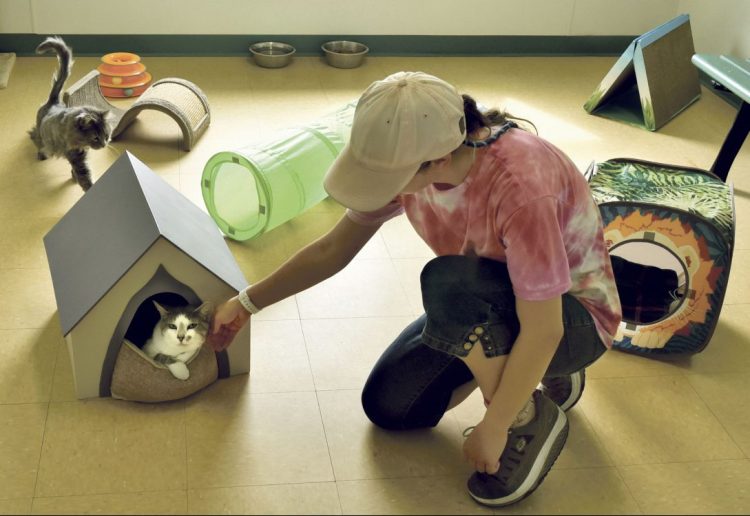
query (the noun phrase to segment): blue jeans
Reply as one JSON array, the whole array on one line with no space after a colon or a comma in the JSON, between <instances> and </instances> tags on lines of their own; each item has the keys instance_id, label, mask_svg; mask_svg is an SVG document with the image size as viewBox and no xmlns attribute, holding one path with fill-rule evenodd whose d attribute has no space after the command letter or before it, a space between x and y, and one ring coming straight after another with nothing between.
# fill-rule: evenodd
<instances>
[{"instance_id":1,"label":"blue jeans","mask_svg":"<svg viewBox=\"0 0 750 516\"><path fill-rule=\"evenodd\" d=\"M515 298L506 264L491 259L461 256L443 256L431 260L422 271L421 284L425 313L407 327L385 351L372 370L362 393L363 409L372 422L386 429L411 429L436 426L445 412L454 390L474 378L459 356L466 356L474 345L481 345L487 357L509 354L519 331L519 323L515 309ZM606 349L599 336L591 316L582 304L568 293L562 296L564 335L545 375L551 377L568 375L587 367L602 355Z\"/></svg>"}]
</instances>

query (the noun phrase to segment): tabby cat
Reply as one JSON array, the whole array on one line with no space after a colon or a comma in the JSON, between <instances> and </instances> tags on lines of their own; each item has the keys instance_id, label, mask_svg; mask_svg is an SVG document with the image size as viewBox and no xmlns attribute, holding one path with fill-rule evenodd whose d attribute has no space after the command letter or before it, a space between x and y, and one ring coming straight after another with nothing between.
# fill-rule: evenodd
<instances>
[{"instance_id":1,"label":"tabby cat","mask_svg":"<svg viewBox=\"0 0 750 516\"><path fill-rule=\"evenodd\" d=\"M69 76L73 60L71 50L60 37L49 37L35 49L38 54L56 52L59 63L59 69L53 76L53 85L47 102L39 108L36 118L36 124L28 133L38 149L37 158L43 160L52 156L66 158L72 167L72 177L86 192L92 185L91 173L86 162L87 148L100 149L108 145L112 131L109 111L89 106L68 107L61 101L60 96L64 84Z\"/></svg>"},{"instance_id":2,"label":"tabby cat","mask_svg":"<svg viewBox=\"0 0 750 516\"><path fill-rule=\"evenodd\" d=\"M210 303L204 303L199 306L165 307L154 301L153 302L160 315L160 320L156 323L151 338L147 340L142 349L147 356L164 365L169 369L173 376L181 380L187 380L190 374L186 364L199 351L207 336L213 311Z\"/></svg>"}]
</instances>

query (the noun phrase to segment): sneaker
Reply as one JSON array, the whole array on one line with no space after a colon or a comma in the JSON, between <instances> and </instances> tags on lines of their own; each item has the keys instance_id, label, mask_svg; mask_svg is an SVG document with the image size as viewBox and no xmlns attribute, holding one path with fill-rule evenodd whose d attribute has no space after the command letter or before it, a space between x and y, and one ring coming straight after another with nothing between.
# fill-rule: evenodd
<instances>
[{"instance_id":1,"label":"sneaker","mask_svg":"<svg viewBox=\"0 0 750 516\"><path fill-rule=\"evenodd\" d=\"M534 418L526 425L510 429L506 446L500 458L500 470L494 474L489 474L476 472L468 479L468 489L471 496L478 502L485 505L496 507L506 506L518 502L530 494L539 486L559 455L566 441L568 433L568 422L565 413L551 400L537 390L533 393L536 411Z\"/></svg>"},{"instance_id":2,"label":"sneaker","mask_svg":"<svg viewBox=\"0 0 750 516\"><path fill-rule=\"evenodd\" d=\"M575 405L581 397L585 386L585 368L570 375L561 377L546 377L542 379L541 385L541 389L544 394L558 405L563 411L567 411Z\"/></svg>"}]
</instances>

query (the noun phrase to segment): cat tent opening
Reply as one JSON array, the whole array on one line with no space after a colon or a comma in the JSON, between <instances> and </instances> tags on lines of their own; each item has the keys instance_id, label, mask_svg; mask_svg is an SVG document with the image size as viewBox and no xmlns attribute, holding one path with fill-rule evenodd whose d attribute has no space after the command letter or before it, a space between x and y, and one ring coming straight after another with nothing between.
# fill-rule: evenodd
<instances>
[{"instance_id":1,"label":"cat tent opening","mask_svg":"<svg viewBox=\"0 0 750 516\"><path fill-rule=\"evenodd\" d=\"M172 306L209 302L218 304L247 286L247 282L219 231L209 216L165 182L131 154L126 151L50 231L44 239L62 329L71 359L77 398L113 396L130 400L154 402L178 399L194 393L219 378L250 372L250 330L246 325L227 350L216 354L205 345L189 364L190 378L185 381L174 378L166 368L150 360L140 350L153 329L157 316L153 300Z\"/></svg>"}]
</instances>

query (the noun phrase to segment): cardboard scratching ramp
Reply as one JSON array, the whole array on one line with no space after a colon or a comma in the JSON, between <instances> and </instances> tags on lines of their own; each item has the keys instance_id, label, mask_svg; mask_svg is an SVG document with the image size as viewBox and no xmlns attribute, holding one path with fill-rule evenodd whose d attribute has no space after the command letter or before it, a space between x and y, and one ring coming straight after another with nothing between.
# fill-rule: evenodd
<instances>
[{"instance_id":1,"label":"cardboard scratching ramp","mask_svg":"<svg viewBox=\"0 0 750 516\"><path fill-rule=\"evenodd\" d=\"M156 110L166 114L176 121L183 133L183 145L186 151L192 149L200 136L205 132L210 123L210 108L206 97L196 85L189 81L177 78L167 78L154 82L139 98L135 103L126 110L115 107L101 93L98 82L99 71L93 70L74 84L64 93L64 101L67 106L89 106L109 110L114 118L113 139L117 138L136 118L140 112L146 109Z\"/></svg>"},{"instance_id":2,"label":"cardboard scratching ramp","mask_svg":"<svg viewBox=\"0 0 750 516\"><path fill-rule=\"evenodd\" d=\"M634 39L604 78L584 105L584 109L589 113L616 120L653 131L657 130L699 98L701 93L698 72L691 64L694 48L689 16L681 15Z\"/></svg>"}]
</instances>

